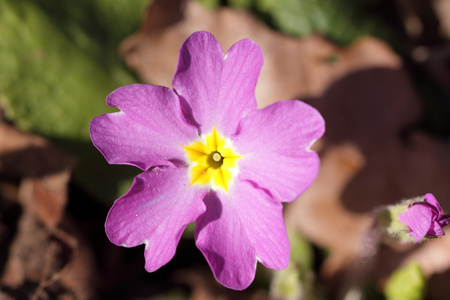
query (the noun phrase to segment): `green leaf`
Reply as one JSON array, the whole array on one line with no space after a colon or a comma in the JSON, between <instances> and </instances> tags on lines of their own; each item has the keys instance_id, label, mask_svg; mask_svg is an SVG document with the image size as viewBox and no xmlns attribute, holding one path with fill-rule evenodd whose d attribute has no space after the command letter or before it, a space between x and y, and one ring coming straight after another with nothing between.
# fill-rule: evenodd
<instances>
[{"instance_id":1,"label":"green leaf","mask_svg":"<svg viewBox=\"0 0 450 300\"><path fill-rule=\"evenodd\" d=\"M412 263L408 265L395 271L391 276L386 286L385 292L387 300L396 300L400 299L405 300L418 300L423 299L425 293L426 283L426 279L420 267L417 263Z\"/></svg>"},{"instance_id":2,"label":"green leaf","mask_svg":"<svg viewBox=\"0 0 450 300\"><path fill-rule=\"evenodd\" d=\"M67 151L75 155L79 162L74 174L75 181L89 192L98 198L112 200L131 183L130 174L135 172L126 170L122 167L109 166L89 141L89 124L92 118L98 115L117 110L106 106L105 97L117 87L135 82L135 79L117 58L117 46L122 39L137 29L140 22L143 7L147 0L131 1L120 0L116 1L99 0L61 1L40 0L33 1L0 0L0 82L0 101L5 110L6 117L22 130L30 131L48 138Z\"/></svg>"},{"instance_id":3,"label":"green leaf","mask_svg":"<svg viewBox=\"0 0 450 300\"><path fill-rule=\"evenodd\" d=\"M296 266L297 265L290 263L286 269L275 272L273 279L270 286L271 294L275 299L300 299L304 298L304 288L300 278L300 267Z\"/></svg>"},{"instance_id":4,"label":"green leaf","mask_svg":"<svg viewBox=\"0 0 450 300\"><path fill-rule=\"evenodd\" d=\"M236 9L245 9L247 10L252 8L254 1L255 0L230 0L228 1L230 5L231 6Z\"/></svg>"},{"instance_id":5,"label":"green leaf","mask_svg":"<svg viewBox=\"0 0 450 300\"><path fill-rule=\"evenodd\" d=\"M220 0L196 0L200 3L207 8L212 9L218 8L221 5Z\"/></svg>"},{"instance_id":6,"label":"green leaf","mask_svg":"<svg viewBox=\"0 0 450 300\"><path fill-rule=\"evenodd\" d=\"M288 233L291 246L291 253L290 262L287 268L283 270L273 271L273 276L270 287L270 292L274 299L309 299L312 294L313 276L313 272L312 270L314 257L313 250L308 241L299 234L293 230L288 230Z\"/></svg>"},{"instance_id":7,"label":"green leaf","mask_svg":"<svg viewBox=\"0 0 450 300\"><path fill-rule=\"evenodd\" d=\"M293 230L289 230L288 233L291 246L291 256L290 261L304 268L308 269L312 269L314 260L314 255L312 247L310 243L302 236L297 232Z\"/></svg>"},{"instance_id":8,"label":"green leaf","mask_svg":"<svg viewBox=\"0 0 450 300\"><path fill-rule=\"evenodd\" d=\"M332 0L256 0L255 6L258 13L262 14L269 23L276 28L290 35L302 37L312 34L319 33L324 35L342 44L347 44L351 42L359 36L368 34L387 37L387 31L380 21L367 17L363 12L363 3L369 1L343 0L338 1Z\"/></svg>"}]
</instances>

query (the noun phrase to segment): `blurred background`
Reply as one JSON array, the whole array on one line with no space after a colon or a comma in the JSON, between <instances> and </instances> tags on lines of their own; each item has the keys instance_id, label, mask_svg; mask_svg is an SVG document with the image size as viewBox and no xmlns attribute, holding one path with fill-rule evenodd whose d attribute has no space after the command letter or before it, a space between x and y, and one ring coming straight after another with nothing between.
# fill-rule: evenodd
<instances>
[{"instance_id":1,"label":"blurred background","mask_svg":"<svg viewBox=\"0 0 450 300\"><path fill-rule=\"evenodd\" d=\"M445 237L414 245L382 240L375 229L375 213L384 206L430 192L434 194L446 212L450 212L450 0L135 0L90 0L68 1L42 0L0 0L0 299L347 299L448 299L450 277L450 241ZM108 209L117 198L127 191L138 168L109 165L91 143L88 130L90 120L98 115L116 110L105 105L105 97L117 87L137 82L169 86L176 68L179 47L190 34L198 30L207 30L215 35L225 51L241 38L250 38L262 46L265 61L256 90L259 108L280 100L300 99L316 107L326 119L327 133L315 146L322 159L320 174L311 188L297 200L284 208L292 245L291 265L285 271L271 271L259 265L254 283L243 292L230 291L217 283L193 240L193 226L188 227L171 262L153 274L144 271L143 246L129 249L114 246L106 238L103 225Z\"/></svg>"}]
</instances>

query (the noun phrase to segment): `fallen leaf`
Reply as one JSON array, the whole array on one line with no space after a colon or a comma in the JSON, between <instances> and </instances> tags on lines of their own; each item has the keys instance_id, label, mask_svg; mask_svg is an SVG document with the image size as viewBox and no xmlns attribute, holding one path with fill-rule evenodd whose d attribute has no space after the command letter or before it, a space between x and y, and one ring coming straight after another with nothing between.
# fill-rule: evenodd
<instances>
[{"instance_id":1,"label":"fallen leaf","mask_svg":"<svg viewBox=\"0 0 450 300\"><path fill-rule=\"evenodd\" d=\"M8 228L16 228L10 244L6 245L9 249L5 266L0 277L0 284L3 288L6 297L37 299L61 297L67 297L77 299L92 299L93 292L91 276L93 275L91 255L86 247L80 248L81 237L76 236L76 231L70 224L70 220L65 213L67 201L67 186L75 161L72 157L52 147L47 141L40 137L19 131L7 124L0 122L0 178L9 182L18 182L15 192L5 196L3 192L11 191L10 183L4 183L0 189L1 198L19 204L22 213L18 216L17 225L9 224Z\"/></svg>"},{"instance_id":2,"label":"fallen leaf","mask_svg":"<svg viewBox=\"0 0 450 300\"><path fill-rule=\"evenodd\" d=\"M120 50L130 68L134 70L144 82L171 87L171 83L178 59L178 51L183 41L193 32L203 30L211 32L218 40L225 51L239 39L250 38L262 47L265 62L256 89L256 96L259 107L263 107L275 101L316 96L320 95L330 83L349 72L372 67L398 69L401 65L401 61L389 48L385 43L377 39L367 37L356 43L350 49L344 49L332 44L320 36L313 36L303 39L292 38L270 29L255 17L247 12L223 8L213 11L205 8L195 1L177 0L155 0L147 9L140 31L127 39L122 44Z\"/></svg>"}]
</instances>

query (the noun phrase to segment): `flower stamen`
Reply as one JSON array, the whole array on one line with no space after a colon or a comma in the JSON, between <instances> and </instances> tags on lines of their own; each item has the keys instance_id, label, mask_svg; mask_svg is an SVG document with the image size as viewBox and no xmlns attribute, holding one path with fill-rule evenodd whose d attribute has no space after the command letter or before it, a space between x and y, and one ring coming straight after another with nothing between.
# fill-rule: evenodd
<instances>
[{"instance_id":1,"label":"flower stamen","mask_svg":"<svg viewBox=\"0 0 450 300\"><path fill-rule=\"evenodd\" d=\"M219 162L222 160L222 155L221 157L220 153L216 152L214 154L213 152L212 158L214 161Z\"/></svg>"},{"instance_id":2,"label":"flower stamen","mask_svg":"<svg viewBox=\"0 0 450 300\"><path fill-rule=\"evenodd\" d=\"M215 126L212 132L205 137L203 141L198 141L183 147L186 152L191 174L191 185L196 184L200 184L205 185L210 184L213 189L219 187L227 191L230 184L236 172L237 165L236 162L241 156L236 153L233 148L227 145L227 141L217 133Z\"/></svg>"}]
</instances>

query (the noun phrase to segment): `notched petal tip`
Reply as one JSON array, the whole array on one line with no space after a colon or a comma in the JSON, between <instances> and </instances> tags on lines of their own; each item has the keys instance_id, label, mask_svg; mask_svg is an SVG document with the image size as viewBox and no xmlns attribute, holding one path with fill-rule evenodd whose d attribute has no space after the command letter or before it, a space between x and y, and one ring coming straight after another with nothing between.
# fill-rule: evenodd
<instances>
[{"instance_id":1,"label":"notched petal tip","mask_svg":"<svg viewBox=\"0 0 450 300\"><path fill-rule=\"evenodd\" d=\"M236 60L240 58L244 61L241 62L247 63L247 67L251 67L256 69L258 75L264 61L263 53L261 47L257 43L250 39L246 38L239 41L232 45L223 57L224 61L232 57ZM248 60L250 60L252 64L248 64Z\"/></svg>"},{"instance_id":2,"label":"notched petal tip","mask_svg":"<svg viewBox=\"0 0 450 300\"><path fill-rule=\"evenodd\" d=\"M106 97L106 104L111 107L120 107L123 102L127 103L130 102L134 102L135 98L141 100L143 95L147 94L150 90L155 89L170 90L169 88L161 86L156 86L148 84L139 83L135 83L117 88Z\"/></svg>"},{"instance_id":3,"label":"notched petal tip","mask_svg":"<svg viewBox=\"0 0 450 300\"><path fill-rule=\"evenodd\" d=\"M138 90L140 86L145 84L132 84L130 85L122 86L116 89L109 94L106 98L106 104L111 107L118 107L117 103L118 104L125 94L133 94L134 91Z\"/></svg>"},{"instance_id":4,"label":"notched petal tip","mask_svg":"<svg viewBox=\"0 0 450 300\"><path fill-rule=\"evenodd\" d=\"M129 191L115 202L109 212L105 224L105 232L112 243L121 246L134 247L145 243L144 257L146 261L145 268L150 272L158 269L170 261L175 254L178 243L186 226L194 221L203 213L205 209L201 202L206 192L201 189L193 188L185 189L188 182L188 174L184 168L169 167L156 168L142 173L136 177Z\"/></svg>"},{"instance_id":5,"label":"notched petal tip","mask_svg":"<svg viewBox=\"0 0 450 300\"><path fill-rule=\"evenodd\" d=\"M268 189L277 201L289 202L294 200L310 186L318 174L320 161L316 152L309 149L312 142L320 138L325 130L325 122L319 112L313 107L298 100L291 100L278 102L256 111L250 113L240 122L240 132L232 138L237 150L243 157L240 167L242 180L249 180L255 182L260 186Z\"/></svg>"},{"instance_id":6,"label":"notched petal tip","mask_svg":"<svg viewBox=\"0 0 450 300\"><path fill-rule=\"evenodd\" d=\"M110 164L130 165L145 170L153 166L162 165L171 165L170 160L184 160L184 152L180 146L197 137L197 130L184 119L178 96L171 90L165 87L141 84L134 84L117 89L107 97L108 105L118 107L120 112L104 114L93 119L90 125L90 135L94 145Z\"/></svg>"},{"instance_id":7,"label":"notched petal tip","mask_svg":"<svg viewBox=\"0 0 450 300\"><path fill-rule=\"evenodd\" d=\"M256 109L256 100L254 94L255 87L263 62L262 52L259 45L247 39L239 41L230 47L226 54L218 42L212 34L200 31L193 34L184 42L180 49L178 63L172 84L177 94L182 95L185 103L184 107L190 107L185 112L186 117L195 121L200 132L208 132L215 124L222 134L229 136L235 133L240 120L242 116Z\"/></svg>"}]
</instances>

